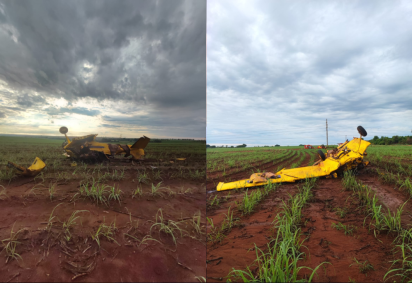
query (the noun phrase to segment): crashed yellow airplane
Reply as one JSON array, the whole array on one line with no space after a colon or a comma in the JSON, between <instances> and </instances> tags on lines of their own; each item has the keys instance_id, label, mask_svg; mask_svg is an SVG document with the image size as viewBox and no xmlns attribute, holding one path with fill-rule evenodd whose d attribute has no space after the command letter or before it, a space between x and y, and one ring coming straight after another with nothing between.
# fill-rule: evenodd
<instances>
[{"instance_id":1,"label":"crashed yellow airplane","mask_svg":"<svg viewBox=\"0 0 412 283\"><path fill-rule=\"evenodd\" d=\"M367 155L366 150L370 143L362 139L362 136L366 136L367 134L366 130L360 125L357 129L360 134L360 137L344 143L332 150L327 151L326 155L322 150L318 150L318 152L320 159L312 166L303 167L291 169L283 169L276 173L255 173L248 179L227 183L220 182L217 187L217 191L260 186L272 183L293 182L307 178L320 177L324 176L329 177L336 178L338 174L348 170L356 169L361 169L369 164L369 161L364 162L363 157Z\"/></svg>"},{"instance_id":2,"label":"crashed yellow airplane","mask_svg":"<svg viewBox=\"0 0 412 283\"><path fill-rule=\"evenodd\" d=\"M110 144L102 143L95 141L97 134L93 134L85 136L74 138L70 141L71 140L67 137L68 127L61 127L59 130L61 134L65 135L67 142L63 143L63 147L66 152L68 156L74 159L85 160L90 160L101 161L106 160L109 158L114 158L115 155L125 154L124 157L132 156L132 160L141 160L145 154L144 149L150 141L150 138L144 136L138 140L132 145Z\"/></svg>"},{"instance_id":3,"label":"crashed yellow airplane","mask_svg":"<svg viewBox=\"0 0 412 283\"><path fill-rule=\"evenodd\" d=\"M125 157L132 156L132 160L141 160L145 154L144 149L150 141L150 138L144 136L138 140L132 145L111 144L101 143L95 141L97 134L93 134L81 137L74 138L71 140L67 137L68 127L60 127L59 132L65 135L67 141L63 145L64 150L66 151L65 155L71 158L86 161L101 161L106 160L109 158L114 158L115 155L125 154ZM21 166L9 161L7 166L14 169L17 175L28 176L32 177L40 173L45 168L46 164L37 156L31 166L27 168L23 166Z\"/></svg>"}]
</instances>

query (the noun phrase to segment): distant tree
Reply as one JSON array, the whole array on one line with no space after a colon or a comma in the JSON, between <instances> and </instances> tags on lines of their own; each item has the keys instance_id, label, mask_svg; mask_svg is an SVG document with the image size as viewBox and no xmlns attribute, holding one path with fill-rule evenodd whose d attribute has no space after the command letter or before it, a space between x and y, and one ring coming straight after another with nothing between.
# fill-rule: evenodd
<instances>
[{"instance_id":1,"label":"distant tree","mask_svg":"<svg viewBox=\"0 0 412 283\"><path fill-rule=\"evenodd\" d=\"M410 136L400 136L396 135L391 138L383 136L380 137L376 136L371 140L368 141L375 145L382 145L401 144L411 144L411 141L412 137Z\"/></svg>"},{"instance_id":2,"label":"distant tree","mask_svg":"<svg viewBox=\"0 0 412 283\"><path fill-rule=\"evenodd\" d=\"M275 146L277 147L281 145L277 144Z\"/></svg>"},{"instance_id":3,"label":"distant tree","mask_svg":"<svg viewBox=\"0 0 412 283\"><path fill-rule=\"evenodd\" d=\"M396 135L392 137L392 143L396 144L399 143L400 139L399 141L399 136Z\"/></svg>"}]
</instances>

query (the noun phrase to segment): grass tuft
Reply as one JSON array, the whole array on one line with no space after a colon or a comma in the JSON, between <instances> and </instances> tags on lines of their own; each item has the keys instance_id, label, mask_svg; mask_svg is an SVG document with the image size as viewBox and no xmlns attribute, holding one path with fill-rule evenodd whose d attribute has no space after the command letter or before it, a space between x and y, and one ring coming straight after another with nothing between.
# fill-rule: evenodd
<instances>
[{"instance_id":1,"label":"grass tuft","mask_svg":"<svg viewBox=\"0 0 412 283\"><path fill-rule=\"evenodd\" d=\"M18 240L18 236L21 231L23 231L23 229L19 230L16 232L13 231L14 227L14 223L13 226L11 230L9 238L2 240L2 245L3 249L0 253L4 251L5 253L6 258L6 262L7 264L9 260L13 259L17 260L23 258L17 252L17 246L21 244Z\"/></svg>"},{"instance_id":2,"label":"grass tuft","mask_svg":"<svg viewBox=\"0 0 412 283\"><path fill-rule=\"evenodd\" d=\"M150 229L150 233L152 233L152 229L157 228L158 228L159 233L159 237L161 232L163 232L172 236L173 241L175 245L177 245L176 240L175 231L181 232L180 233L182 237L182 229L178 227L179 223L172 220L167 220L167 222L164 218L163 213L161 208L160 207L158 211L156 214L156 222L152 225Z\"/></svg>"}]
</instances>

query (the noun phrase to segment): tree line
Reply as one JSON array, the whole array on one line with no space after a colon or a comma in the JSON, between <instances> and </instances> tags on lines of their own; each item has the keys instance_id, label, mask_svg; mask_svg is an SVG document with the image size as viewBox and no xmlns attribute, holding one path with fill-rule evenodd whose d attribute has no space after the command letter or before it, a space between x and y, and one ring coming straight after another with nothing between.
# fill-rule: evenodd
<instances>
[{"instance_id":1,"label":"tree line","mask_svg":"<svg viewBox=\"0 0 412 283\"><path fill-rule=\"evenodd\" d=\"M412 144L412 136L400 136L396 135L391 138L383 136L380 137L376 136L371 140L368 141L375 145L383 145L402 144Z\"/></svg>"},{"instance_id":2,"label":"tree line","mask_svg":"<svg viewBox=\"0 0 412 283\"><path fill-rule=\"evenodd\" d=\"M248 146L245 144L240 145L233 147L235 146L227 146L229 145L223 146L223 145L219 147L220 146L217 146L206 144L206 147L209 148L225 148L223 147L230 148L236 148L234 147L239 148Z\"/></svg>"}]
</instances>

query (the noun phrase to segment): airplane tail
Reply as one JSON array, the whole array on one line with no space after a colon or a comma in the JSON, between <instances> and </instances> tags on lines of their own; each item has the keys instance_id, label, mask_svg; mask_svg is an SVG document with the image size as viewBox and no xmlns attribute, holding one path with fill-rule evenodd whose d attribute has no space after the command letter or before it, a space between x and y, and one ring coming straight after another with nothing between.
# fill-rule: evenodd
<instances>
[{"instance_id":1,"label":"airplane tail","mask_svg":"<svg viewBox=\"0 0 412 283\"><path fill-rule=\"evenodd\" d=\"M144 149L148 144L150 140L151 139L145 136L143 136L143 137L137 140L131 147L131 148Z\"/></svg>"},{"instance_id":2,"label":"airplane tail","mask_svg":"<svg viewBox=\"0 0 412 283\"><path fill-rule=\"evenodd\" d=\"M138 160L142 158L144 155L144 149L148 144L150 140L150 138L143 136L143 137L136 141L130 148L130 153L133 157L134 160Z\"/></svg>"}]
</instances>

